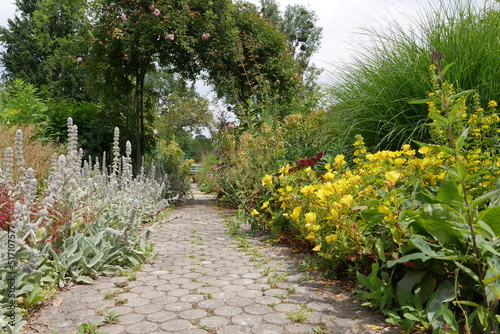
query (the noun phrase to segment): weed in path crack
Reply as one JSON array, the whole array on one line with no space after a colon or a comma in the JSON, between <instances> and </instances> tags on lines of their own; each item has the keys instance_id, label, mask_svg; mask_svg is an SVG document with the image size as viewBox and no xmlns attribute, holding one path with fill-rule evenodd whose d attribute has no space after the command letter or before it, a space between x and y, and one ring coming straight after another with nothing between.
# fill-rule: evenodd
<instances>
[{"instance_id":1,"label":"weed in path crack","mask_svg":"<svg viewBox=\"0 0 500 334\"><path fill-rule=\"evenodd\" d=\"M118 294L123 293L123 291L118 289L119 290L113 290L115 291L108 290L105 294L104 299L111 299L117 295Z\"/></svg>"},{"instance_id":2,"label":"weed in path crack","mask_svg":"<svg viewBox=\"0 0 500 334\"><path fill-rule=\"evenodd\" d=\"M109 324L116 324L118 323L117 319L120 315L118 314L114 311L110 311L107 309L106 308L106 313L104 317L104 323Z\"/></svg>"},{"instance_id":3,"label":"weed in path crack","mask_svg":"<svg viewBox=\"0 0 500 334\"><path fill-rule=\"evenodd\" d=\"M309 314L309 312L313 310L306 305L304 304L299 304L299 310L293 311L289 311L287 314L287 318L292 321L295 322L303 323L307 321Z\"/></svg>"},{"instance_id":4,"label":"weed in path crack","mask_svg":"<svg viewBox=\"0 0 500 334\"><path fill-rule=\"evenodd\" d=\"M127 303L128 301L128 299L118 299L120 300L115 300L115 305L122 305Z\"/></svg>"}]
</instances>

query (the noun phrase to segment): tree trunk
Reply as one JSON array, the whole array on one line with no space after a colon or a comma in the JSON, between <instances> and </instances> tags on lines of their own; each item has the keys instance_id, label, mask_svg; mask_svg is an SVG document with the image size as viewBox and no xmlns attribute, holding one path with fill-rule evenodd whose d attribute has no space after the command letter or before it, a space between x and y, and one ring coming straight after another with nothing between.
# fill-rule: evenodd
<instances>
[{"instance_id":1,"label":"tree trunk","mask_svg":"<svg viewBox=\"0 0 500 334\"><path fill-rule=\"evenodd\" d=\"M136 141L137 145L136 150L136 163L137 173L139 173L142 166L142 158L145 152L145 136L144 113L144 89L145 77L148 63L146 61L140 62L136 73L136 80L135 95L134 99L136 112L139 128L136 134Z\"/></svg>"}]
</instances>

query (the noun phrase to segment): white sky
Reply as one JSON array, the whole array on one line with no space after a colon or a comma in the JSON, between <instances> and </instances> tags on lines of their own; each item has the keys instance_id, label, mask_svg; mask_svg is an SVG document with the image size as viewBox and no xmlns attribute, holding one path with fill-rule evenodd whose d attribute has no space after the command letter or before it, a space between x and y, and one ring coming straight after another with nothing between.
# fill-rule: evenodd
<instances>
[{"instance_id":1,"label":"white sky","mask_svg":"<svg viewBox=\"0 0 500 334\"><path fill-rule=\"evenodd\" d=\"M314 55L312 61L316 66L324 68L326 72L321 76L320 81L328 82L328 74L335 71L335 67L349 60L349 55L354 46L361 42L367 43L359 33L361 28L378 27L382 29L390 21L395 20L404 24L408 17L418 17L422 7L430 3L438 4L440 0L277 0L282 11L290 4L303 4L315 11L319 18L318 26L323 27L323 35L322 46L318 53ZM7 18L13 18L15 11L14 0L0 0L0 26L7 26ZM495 0L473 0L481 4ZM247 0L258 5L260 0ZM458 1L456 0L444 0L448 1Z\"/></svg>"}]
</instances>

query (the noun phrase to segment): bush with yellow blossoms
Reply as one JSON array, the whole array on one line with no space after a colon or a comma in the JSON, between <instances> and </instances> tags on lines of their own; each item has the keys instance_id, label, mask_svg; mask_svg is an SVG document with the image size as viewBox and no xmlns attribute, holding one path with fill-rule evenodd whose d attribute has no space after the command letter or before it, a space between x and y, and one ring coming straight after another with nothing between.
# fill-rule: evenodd
<instances>
[{"instance_id":1,"label":"bush with yellow blossoms","mask_svg":"<svg viewBox=\"0 0 500 334\"><path fill-rule=\"evenodd\" d=\"M500 289L500 120L496 109L497 103L492 101L483 109L472 91L455 93L452 85L442 79L447 69L433 64L430 68L434 90L427 99L419 102L428 104L433 143L419 143L414 147L405 144L399 151L368 152L360 135L354 143L354 158L348 162L341 153L320 167L312 166L299 170L286 164L276 175L265 175L262 179L262 196L251 212L253 221L279 237L294 238L330 262L332 270L355 269L361 288L359 292L366 305L379 307L391 323L396 324L406 331L419 326L435 333L463 331L467 333L498 332Z\"/></svg>"}]
</instances>

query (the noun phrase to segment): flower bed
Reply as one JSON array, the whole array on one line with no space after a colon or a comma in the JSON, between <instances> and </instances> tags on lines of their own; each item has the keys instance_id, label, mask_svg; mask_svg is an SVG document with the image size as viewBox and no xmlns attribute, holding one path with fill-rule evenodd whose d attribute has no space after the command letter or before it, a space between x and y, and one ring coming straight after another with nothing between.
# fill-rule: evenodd
<instances>
[{"instance_id":1,"label":"flower bed","mask_svg":"<svg viewBox=\"0 0 500 334\"><path fill-rule=\"evenodd\" d=\"M428 104L431 130L435 144L419 143L420 149L405 145L398 151L368 152L360 135L354 144L354 158L348 163L342 154L307 167L285 165L276 175L263 176L261 195L250 212L253 224L267 228L278 236L298 240L320 256L329 260L330 271L347 271L356 272L360 288L358 292L365 305L377 307L387 316L390 323L400 325L404 331L419 327L436 332L496 331L498 326L498 302L500 296L500 249L498 242L500 235L500 119L496 110L497 103L493 100L485 110L476 101L469 106L466 99L474 93L470 91L455 93L452 85L440 80L446 71L431 65L434 90L427 99L419 102Z\"/></svg>"}]
</instances>

